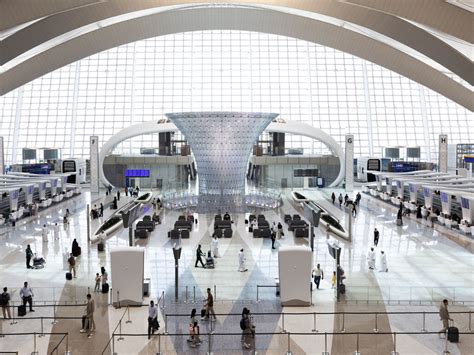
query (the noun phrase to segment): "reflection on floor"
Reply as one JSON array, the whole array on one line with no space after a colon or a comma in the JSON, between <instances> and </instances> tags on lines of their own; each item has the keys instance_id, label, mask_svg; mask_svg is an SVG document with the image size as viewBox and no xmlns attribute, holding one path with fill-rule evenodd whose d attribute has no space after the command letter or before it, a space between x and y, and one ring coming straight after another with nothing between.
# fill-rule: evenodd
<instances>
[{"instance_id":1,"label":"reflection on floor","mask_svg":"<svg viewBox=\"0 0 474 355\"><path fill-rule=\"evenodd\" d=\"M146 276L151 279L151 299L157 300L164 293L164 309L160 309L160 334L149 341L145 336L114 338L113 347L117 354L156 354L159 350L165 354L202 353L210 350L215 354L232 354L251 353L243 348L240 339L239 315L244 307L250 308L255 320L257 333L276 333L255 336L254 345L258 353L281 354L289 350L294 354L319 354L325 350L325 332L338 333L344 328L346 332L326 337L327 350L332 354L350 354L357 349L357 336L349 334L355 331L371 333L359 336L359 349L362 354L386 354L393 350L394 342L392 335L380 334L384 332L418 332L422 327L422 314L412 315L392 314L348 315L318 314L322 312L437 312L440 299L445 297L457 304L450 306L451 311L471 311L474 303L473 255L431 228L408 220L402 228L394 224L396 209L364 195L358 216L353 221L353 243L340 241L342 248L342 265L346 274L347 291L342 303L336 304L330 282L334 264L327 251L325 231L316 229L314 263L320 263L326 274L319 290L313 290L313 306L285 308L285 319L278 314L283 311L273 288L259 288L260 301L256 303L257 285L274 285L278 272L278 250L272 250L270 239L253 238L246 227L244 215L233 215L234 237L220 240L221 258L216 259L216 269L194 268L196 246L201 243L204 252L209 251L214 215L199 215L190 239L184 240L180 266L179 302L174 301L174 261L167 233L180 213L173 211L164 211L162 224L157 227L148 240L138 242L146 247ZM90 338L80 332L80 319L61 319L54 325L50 317L82 317L86 293L93 291L95 273L104 265L108 270L110 248L128 245L128 231L122 231L106 241L106 253L98 253L96 246L87 244L86 204L90 204L90 194L84 194L59 206L46 209L36 218L18 223L16 228L0 228L0 278L2 287L9 286L15 308L19 302L19 287L27 280L35 292L36 310L12 325L9 321L0 321L1 333L42 332L69 333L68 345L73 354L101 354L122 315L121 332L125 334L146 334L147 308L115 309L107 304L110 296L92 292L97 305L95 316L97 330ZM200 311L207 286L215 291L217 322L201 321L201 333L227 333L222 335L201 336L202 344L197 348L191 348L186 340L188 329L188 316L193 307ZM441 354L446 343L435 334L419 335L397 335L396 347L399 354ZM389 273L368 270L366 259L367 251L372 244L374 226L380 231L380 240L375 252L386 251ZM18 351L21 355L34 351L33 335L7 335L0 343L0 351ZM82 247L82 255L78 260L78 278L66 282L64 275L64 255L70 248L74 237ZM48 243L42 243L40 230L42 225L61 224L66 207L74 214L69 228L62 228L60 239L55 241L51 234ZM328 200L331 191L305 190L304 194L316 200L345 224L347 214ZM33 250L47 259L46 268L39 270L26 270L24 251L27 244L31 244ZM287 191L282 208L264 213L269 222L282 220L284 214L301 213L300 206L292 204ZM447 345L451 354L468 354L474 347L473 333L461 335L461 343ZM36 349L41 354L52 351L63 335L36 337ZM424 316L428 332L437 332L442 327L438 315L429 313ZM278 241L277 245L307 244L307 240L294 237L285 227L285 238ZM464 333L469 327L469 315L453 314L457 327ZM238 273L238 252L243 247L249 272ZM49 304L54 300L68 306L42 307L43 300ZM99 225L99 221L92 221L92 231ZM306 315L290 315L299 312L310 313ZM120 205L128 199L122 196ZM265 316L258 313L278 313ZM105 353L111 353L112 343ZM59 349L65 350L64 340ZM378 328L379 334L374 333L373 328ZM165 322L168 335L164 335Z\"/></svg>"}]
</instances>

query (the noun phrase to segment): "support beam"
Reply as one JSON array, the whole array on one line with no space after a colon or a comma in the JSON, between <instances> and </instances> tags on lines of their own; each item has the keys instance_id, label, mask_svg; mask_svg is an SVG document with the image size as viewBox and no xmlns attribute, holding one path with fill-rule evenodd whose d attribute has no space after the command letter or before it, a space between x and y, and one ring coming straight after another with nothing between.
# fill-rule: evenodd
<instances>
[{"instance_id":1,"label":"support beam","mask_svg":"<svg viewBox=\"0 0 474 355\"><path fill-rule=\"evenodd\" d=\"M354 180L353 173L353 168L354 146L354 136L349 134L345 136L345 189L347 193L353 191L353 184Z\"/></svg>"},{"instance_id":2,"label":"support beam","mask_svg":"<svg viewBox=\"0 0 474 355\"><path fill-rule=\"evenodd\" d=\"M448 136L445 134L440 134L439 137L439 172L446 173L448 172Z\"/></svg>"},{"instance_id":3,"label":"support beam","mask_svg":"<svg viewBox=\"0 0 474 355\"><path fill-rule=\"evenodd\" d=\"M90 175L91 179L90 186L91 193L99 193L99 164L98 166L99 159L98 136L90 136Z\"/></svg>"}]
</instances>

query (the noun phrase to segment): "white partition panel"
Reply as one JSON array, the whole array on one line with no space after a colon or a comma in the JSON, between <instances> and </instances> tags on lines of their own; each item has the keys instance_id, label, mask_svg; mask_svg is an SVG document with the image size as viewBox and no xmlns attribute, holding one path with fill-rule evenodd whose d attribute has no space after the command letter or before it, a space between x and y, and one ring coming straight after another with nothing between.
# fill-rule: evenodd
<instances>
[{"instance_id":1,"label":"white partition panel","mask_svg":"<svg viewBox=\"0 0 474 355\"><path fill-rule=\"evenodd\" d=\"M137 305L142 303L143 297L144 267L145 249L140 247L118 247L112 249L110 253L111 261L111 283L114 306L119 300L121 306L126 305Z\"/></svg>"},{"instance_id":2,"label":"white partition panel","mask_svg":"<svg viewBox=\"0 0 474 355\"><path fill-rule=\"evenodd\" d=\"M309 306L311 303L311 292L310 288L312 265L312 257L311 248L304 246L289 246L279 248L279 271L280 293L282 306Z\"/></svg>"}]
</instances>

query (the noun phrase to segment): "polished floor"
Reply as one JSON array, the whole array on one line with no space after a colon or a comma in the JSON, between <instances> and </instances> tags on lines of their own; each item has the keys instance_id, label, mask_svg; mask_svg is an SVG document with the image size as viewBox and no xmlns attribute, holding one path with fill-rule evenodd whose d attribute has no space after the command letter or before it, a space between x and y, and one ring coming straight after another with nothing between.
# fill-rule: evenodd
<instances>
[{"instance_id":1,"label":"polished floor","mask_svg":"<svg viewBox=\"0 0 474 355\"><path fill-rule=\"evenodd\" d=\"M451 301L450 311L470 312L474 305L474 258L472 253L447 238L442 229L434 230L414 220L406 220L402 228L395 225L395 208L364 195L358 215L353 221L353 243L342 242L342 265L346 274L347 293L340 303L336 302L330 282L334 264L327 251L325 231L316 229L314 262L321 264L325 274L320 289L312 291L313 307L281 307L273 288L259 288L259 299L257 303L257 285L273 285L278 274L278 250L272 250L270 239L253 239L244 222L246 215L234 215L234 236L229 239L220 239L220 254L214 270L194 267L196 246L201 243L205 252L209 249L214 215L196 215L199 221L188 240L183 240L183 252L180 263L180 284L177 302L174 290L174 261L167 233L180 213L173 211L163 211L163 222L147 240L136 243L146 247L145 275L151 279L151 299L160 299L160 334L149 340L145 337L147 312L146 307L116 309L108 305L111 295L93 294L97 307L95 315L97 330L91 337L79 332L85 294L93 290L95 273L103 266L109 269L108 251L113 247L128 245L128 231L123 231L107 240L105 253L98 253L96 247L87 244L86 205L91 203L91 195L85 191L81 196L44 210L37 217L0 230L0 279L2 287L9 286L15 306L19 303L19 289L24 281L28 281L35 292L35 311L13 324L9 320L0 321L0 331L7 335L0 339L0 352L17 351L21 354L29 354L36 349L41 354L50 353L65 333L69 333L67 341L72 354L108 354L113 350L118 354L194 354L210 352L214 354L239 354L243 353L282 354L289 350L294 354L320 354L326 350L332 354L353 354L358 344L362 354L387 354L395 348L401 354L441 354L447 345L436 333L442 326L437 313L440 299L447 298ZM215 293L217 322L201 322L202 345L192 349L186 340L188 315L193 307L200 311L207 286ZM462 333L458 344L447 343L451 354L471 354L474 347L474 337L467 313L452 313L455 323ZM240 341L239 315L244 307L249 307L254 314L257 332L251 351L245 350ZM373 242L373 228L380 230L380 240L375 252L386 251L389 269L387 273L368 269L366 255ZM78 274L76 279L65 281L64 257L75 237L82 248L82 255L78 260ZM314 199L344 223L348 223L346 212L330 203L328 196L332 191L305 190L305 194ZM26 270L24 251L27 244L47 259L45 269ZM277 222L286 214L301 213L300 207L285 197L283 206L279 210L263 212L268 220ZM59 241L50 234L48 243L42 243L41 226L45 223L49 226L57 222L62 227ZM277 246L307 244L307 240L294 237L285 227L285 238L278 241ZM238 272L238 251L244 247L248 272ZM63 228L62 216L67 207L74 213L69 228ZM424 311L426 334L397 334L396 339L389 332L419 332L423 325L423 315ZM380 314L333 314L320 313L344 312L380 312ZM136 335L115 336L110 346L105 347L115 329L119 333ZM44 336L20 335L31 332L58 333ZM92 221L92 231L98 226L98 221ZM58 349L65 351L65 339ZM421 312L409 316L402 312ZM55 307L50 306L54 301L62 305ZM54 315L59 322L52 325ZM359 337L352 332L364 332ZM122 194L121 204L127 200ZM93 205L98 197L93 195Z\"/></svg>"}]
</instances>

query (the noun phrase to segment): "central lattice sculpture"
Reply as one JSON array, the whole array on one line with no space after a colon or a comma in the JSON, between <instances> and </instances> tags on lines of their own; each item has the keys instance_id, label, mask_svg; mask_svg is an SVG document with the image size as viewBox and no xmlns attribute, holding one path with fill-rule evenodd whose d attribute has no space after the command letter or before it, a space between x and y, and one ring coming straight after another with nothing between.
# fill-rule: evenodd
<instances>
[{"instance_id":1,"label":"central lattice sculpture","mask_svg":"<svg viewBox=\"0 0 474 355\"><path fill-rule=\"evenodd\" d=\"M244 208L245 186L245 179L247 164L252 148L258 137L263 131L278 114L272 113L209 112L166 113L166 115L178 128L185 136L192 148L198 170L199 186L199 197L198 210L203 213L210 212L240 211Z\"/></svg>"}]
</instances>

